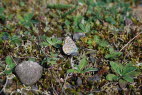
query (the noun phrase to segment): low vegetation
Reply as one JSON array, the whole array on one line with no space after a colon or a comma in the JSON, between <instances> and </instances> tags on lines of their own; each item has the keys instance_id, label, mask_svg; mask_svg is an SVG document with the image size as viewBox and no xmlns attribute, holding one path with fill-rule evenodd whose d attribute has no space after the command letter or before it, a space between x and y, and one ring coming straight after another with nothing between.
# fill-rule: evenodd
<instances>
[{"instance_id":1,"label":"low vegetation","mask_svg":"<svg viewBox=\"0 0 142 95\"><path fill-rule=\"evenodd\" d=\"M142 73L142 49L142 18L133 11L133 8L138 6L136 5L140 3L139 0L69 0L60 2L60 0L56 0L59 2L53 3L49 2L50 0L2 0L0 3L0 93L5 93L15 95L25 93L28 95L51 95L100 95L104 94L109 95L133 94L137 95L141 95ZM28 60L38 62L44 69L41 79L37 83L32 86L27 86L23 85L15 75L14 68L15 66L23 61L30 61ZM69 35L72 39L75 33L82 33L86 34L78 40L73 39L75 44L77 45L79 54L75 56L66 55L62 49L64 42L65 37ZM8 80L12 81L9 83L6 81ZM74 63L74 67L70 66Z\"/></svg>"}]
</instances>

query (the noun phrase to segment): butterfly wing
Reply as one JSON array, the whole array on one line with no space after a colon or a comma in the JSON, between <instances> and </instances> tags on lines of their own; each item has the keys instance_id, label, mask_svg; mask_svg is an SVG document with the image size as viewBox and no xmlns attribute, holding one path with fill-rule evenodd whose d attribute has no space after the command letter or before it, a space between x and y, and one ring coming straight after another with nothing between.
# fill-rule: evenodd
<instances>
[{"instance_id":1,"label":"butterfly wing","mask_svg":"<svg viewBox=\"0 0 142 95\"><path fill-rule=\"evenodd\" d=\"M69 55L73 55L77 53L78 51L78 49L74 42L70 37L66 37L64 43L63 48L62 48L65 54Z\"/></svg>"}]
</instances>

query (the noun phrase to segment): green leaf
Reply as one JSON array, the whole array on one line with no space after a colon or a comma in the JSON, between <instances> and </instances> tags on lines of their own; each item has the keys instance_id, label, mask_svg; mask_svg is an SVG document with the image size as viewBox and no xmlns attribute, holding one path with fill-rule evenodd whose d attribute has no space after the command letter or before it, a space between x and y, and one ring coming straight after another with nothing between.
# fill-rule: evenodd
<instances>
[{"instance_id":1,"label":"green leaf","mask_svg":"<svg viewBox=\"0 0 142 95\"><path fill-rule=\"evenodd\" d=\"M114 52L114 49L113 48L109 48L109 52L112 53Z\"/></svg>"},{"instance_id":2,"label":"green leaf","mask_svg":"<svg viewBox=\"0 0 142 95\"><path fill-rule=\"evenodd\" d=\"M79 65L74 64L74 67L76 67L75 71L76 70L78 72L82 71L79 66Z\"/></svg>"},{"instance_id":3,"label":"green leaf","mask_svg":"<svg viewBox=\"0 0 142 95\"><path fill-rule=\"evenodd\" d=\"M57 61L49 61L49 64L53 65L58 63L55 62Z\"/></svg>"},{"instance_id":4,"label":"green leaf","mask_svg":"<svg viewBox=\"0 0 142 95\"><path fill-rule=\"evenodd\" d=\"M17 36L15 35L10 38L12 44L16 44L20 45L21 43L21 39Z\"/></svg>"},{"instance_id":5,"label":"green leaf","mask_svg":"<svg viewBox=\"0 0 142 95\"><path fill-rule=\"evenodd\" d=\"M34 58L29 58L28 61L32 61L35 62L37 60Z\"/></svg>"},{"instance_id":6,"label":"green leaf","mask_svg":"<svg viewBox=\"0 0 142 95\"><path fill-rule=\"evenodd\" d=\"M83 71L84 73L94 71L98 71L98 69L96 68L88 68Z\"/></svg>"},{"instance_id":7,"label":"green leaf","mask_svg":"<svg viewBox=\"0 0 142 95\"><path fill-rule=\"evenodd\" d=\"M13 69L16 65L13 61L11 57L9 56L7 56L5 60L8 68L5 68L7 69L3 72L6 74L11 74Z\"/></svg>"},{"instance_id":8,"label":"green leaf","mask_svg":"<svg viewBox=\"0 0 142 95\"><path fill-rule=\"evenodd\" d=\"M113 74L108 74L106 77L106 79L110 81L114 81L119 79L119 77Z\"/></svg>"},{"instance_id":9,"label":"green leaf","mask_svg":"<svg viewBox=\"0 0 142 95\"><path fill-rule=\"evenodd\" d=\"M104 19L108 22L112 24L116 24L116 22L113 17L107 17Z\"/></svg>"},{"instance_id":10,"label":"green leaf","mask_svg":"<svg viewBox=\"0 0 142 95\"><path fill-rule=\"evenodd\" d=\"M20 6L23 6L21 7L25 6L25 3L21 1L20 4Z\"/></svg>"},{"instance_id":11,"label":"green leaf","mask_svg":"<svg viewBox=\"0 0 142 95\"><path fill-rule=\"evenodd\" d=\"M5 20L4 10L6 10L4 8L0 7L0 19Z\"/></svg>"},{"instance_id":12,"label":"green leaf","mask_svg":"<svg viewBox=\"0 0 142 95\"><path fill-rule=\"evenodd\" d=\"M0 7L0 13L1 15L4 11L4 8L2 7Z\"/></svg>"},{"instance_id":13,"label":"green leaf","mask_svg":"<svg viewBox=\"0 0 142 95\"><path fill-rule=\"evenodd\" d=\"M83 0L78 0L78 3L84 4L86 2Z\"/></svg>"},{"instance_id":14,"label":"green leaf","mask_svg":"<svg viewBox=\"0 0 142 95\"><path fill-rule=\"evenodd\" d=\"M122 64L114 62L111 61L110 63L111 67L114 71L116 73L120 75L121 76L122 76L123 66Z\"/></svg>"},{"instance_id":15,"label":"green leaf","mask_svg":"<svg viewBox=\"0 0 142 95\"><path fill-rule=\"evenodd\" d=\"M94 40L97 44L100 43L100 37L96 35L94 36Z\"/></svg>"},{"instance_id":16,"label":"green leaf","mask_svg":"<svg viewBox=\"0 0 142 95\"><path fill-rule=\"evenodd\" d=\"M87 23L85 28L85 32L89 32L91 28L91 27L90 23Z\"/></svg>"},{"instance_id":17,"label":"green leaf","mask_svg":"<svg viewBox=\"0 0 142 95\"><path fill-rule=\"evenodd\" d=\"M98 36L95 35L94 38L94 40L99 46L104 47L108 47L109 45L110 44L106 41L102 39Z\"/></svg>"},{"instance_id":18,"label":"green leaf","mask_svg":"<svg viewBox=\"0 0 142 95\"><path fill-rule=\"evenodd\" d=\"M109 48L109 50L110 54L105 55L105 58L108 59L115 59L121 55L123 53L121 52L114 51L114 49L113 48Z\"/></svg>"},{"instance_id":19,"label":"green leaf","mask_svg":"<svg viewBox=\"0 0 142 95\"><path fill-rule=\"evenodd\" d=\"M34 16L33 13L29 13L24 15L24 20L26 21L30 21L33 17Z\"/></svg>"},{"instance_id":20,"label":"green leaf","mask_svg":"<svg viewBox=\"0 0 142 95\"><path fill-rule=\"evenodd\" d=\"M80 29L84 32L86 31L85 26L84 24L79 24Z\"/></svg>"},{"instance_id":21,"label":"green leaf","mask_svg":"<svg viewBox=\"0 0 142 95\"><path fill-rule=\"evenodd\" d=\"M49 46L50 44L46 42L42 42L41 45L44 46Z\"/></svg>"},{"instance_id":22,"label":"green leaf","mask_svg":"<svg viewBox=\"0 0 142 95\"><path fill-rule=\"evenodd\" d=\"M133 66L125 66L123 70L123 73L124 75L128 73L135 72L133 71L137 70L137 68Z\"/></svg>"},{"instance_id":23,"label":"green leaf","mask_svg":"<svg viewBox=\"0 0 142 95\"><path fill-rule=\"evenodd\" d=\"M73 69L69 69L68 68L67 73L77 73L77 70Z\"/></svg>"},{"instance_id":24,"label":"green leaf","mask_svg":"<svg viewBox=\"0 0 142 95\"><path fill-rule=\"evenodd\" d=\"M41 63L42 65L46 63L47 63L49 58L47 57L45 57L42 61Z\"/></svg>"},{"instance_id":25,"label":"green leaf","mask_svg":"<svg viewBox=\"0 0 142 95\"><path fill-rule=\"evenodd\" d=\"M50 45L55 47L58 48L59 46L58 45L62 43L62 41L56 38L46 38L46 41L48 42L43 42L44 45ZM48 43L49 43L50 44L48 44Z\"/></svg>"},{"instance_id":26,"label":"green leaf","mask_svg":"<svg viewBox=\"0 0 142 95\"><path fill-rule=\"evenodd\" d=\"M122 78L128 82L134 82L134 81L133 77L127 76L125 76Z\"/></svg>"},{"instance_id":27,"label":"green leaf","mask_svg":"<svg viewBox=\"0 0 142 95\"><path fill-rule=\"evenodd\" d=\"M134 72L129 72L124 75L125 77L125 75L128 76L135 77L141 74L141 72L140 72L132 71Z\"/></svg>"},{"instance_id":28,"label":"green leaf","mask_svg":"<svg viewBox=\"0 0 142 95\"><path fill-rule=\"evenodd\" d=\"M100 42L98 43L101 47L105 47L109 46L109 43L108 42L104 40L100 40Z\"/></svg>"},{"instance_id":29,"label":"green leaf","mask_svg":"<svg viewBox=\"0 0 142 95\"><path fill-rule=\"evenodd\" d=\"M87 66L87 59L85 55L80 61L80 62L79 66L80 70L84 69L85 66Z\"/></svg>"},{"instance_id":30,"label":"green leaf","mask_svg":"<svg viewBox=\"0 0 142 95\"><path fill-rule=\"evenodd\" d=\"M24 27L28 28L33 24L39 22L36 20L32 20L32 19L34 15L33 13L28 13L24 14L24 16L18 15L17 14L17 18L19 19L19 24L24 26Z\"/></svg>"},{"instance_id":31,"label":"green leaf","mask_svg":"<svg viewBox=\"0 0 142 95\"><path fill-rule=\"evenodd\" d=\"M66 17L66 16L71 14L72 13L77 10L78 6L75 6L75 7L71 9L63 14L62 13L62 17Z\"/></svg>"},{"instance_id":32,"label":"green leaf","mask_svg":"<svg viewBox=\"0 0 142 95\"><path fill-rule=\"evenodd\" d=\"M121 55L123 53L121 52L115 52L105 55L105 58L108 59L115 59Z\"/></svg>"},{"instance_id":33,"label":"green leaf","mask_svg":"<svg viewBox=\"0 0 142 95\"><path fill-rule=\"evenodd\" d=\"M7 56L6 59L6 63L10 69L13 69L14 68L16 64L15 65L11 57L9 56Z\"/></svg>"},{"instance_id":34,"label":"green leaf","mask_svg":"<svg viewBox=\"0 0 142 95\"><path fill-rule=\"evenodd\" d=\"M12 70L5 70L4 73L7 74L11 74L12 72Z\"/></svg>"}]
</instances>

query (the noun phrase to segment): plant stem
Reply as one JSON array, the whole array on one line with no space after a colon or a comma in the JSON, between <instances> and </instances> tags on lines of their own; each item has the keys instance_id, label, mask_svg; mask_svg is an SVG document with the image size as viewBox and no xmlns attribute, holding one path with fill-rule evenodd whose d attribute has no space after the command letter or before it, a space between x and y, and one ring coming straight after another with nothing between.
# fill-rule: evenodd
<instances>
[{"instance_id":1,"label":"plant stem","mask_svg":"<svg viewBox=\"0 0 142 95\"><path fill-rule=\"evenodd\" d=\"M139 33L134 37L132 39L128 41L128 43L123 46L120 50L120 52L132 42L135 38L139 36L142 32Z\"/></svg>"}]
</instances>

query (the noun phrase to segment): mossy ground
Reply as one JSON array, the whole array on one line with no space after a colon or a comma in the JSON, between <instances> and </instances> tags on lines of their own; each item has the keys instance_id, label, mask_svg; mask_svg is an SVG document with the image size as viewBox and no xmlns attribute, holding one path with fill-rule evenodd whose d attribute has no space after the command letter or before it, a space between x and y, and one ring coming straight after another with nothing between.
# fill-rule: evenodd
<instances>
[{"instance_id":1,"label":"mossy ground","mask_svg":"<svg viewBox=\"0 0 142 95\"><path fill-rule=\"evenodd\" d=\"M142 77L141 73L138 77L135 77L133 83L128 83L125 88L121 88L117 81L109 82L111 81L106 80L106 75L112 72L109 62L114 61L124 64L130 63L137 67L140 73L142 69L141 67L142 61L142 16L136 6L137 3L127 0L125 1L130 1L130 5L128 2L123 2L119 0L113 1L115 0L89 0L91 1L83 0L70 0L66 1L46 0L2 0L0 3L0 71L3 72L6 66L5 60L6 56L11 56L16 64L26 60L31 60L35 61L39 63L44 67L44 71L42 77L35 85L31 86L25 86L19 81L17 77L13 77L14 74L5 74L0 75L0 88L2 88L6 82L6 77L11 78L6 85L4 92L9 94L18 95L21 93L27 93L27 95L45 95L51 94L60 95L100 95L104 94L109 95L133 94L137 95L141 95L142 83ZM98 71L94 72L67 74L67 70L71 68L70 64L71 56L68 56L63 53L62 48L64 38L68 35L72 37L75 32L83 32L86 36L81 38L80 40L74 41L79 49L79 56L72 57L75 64L77 64L84 53L87 58L88 64L86 68L93 67L98 68ZM114 50L115 54L110 52L110 48ZM61 41L56 43L57 38ZM51 39L52 44L47 42ZM80 85L79 80L82 81ZM84 3L81 1L87 1ZM52 40L55 39L55 42Z\"/></svg>"}]
</instances>

